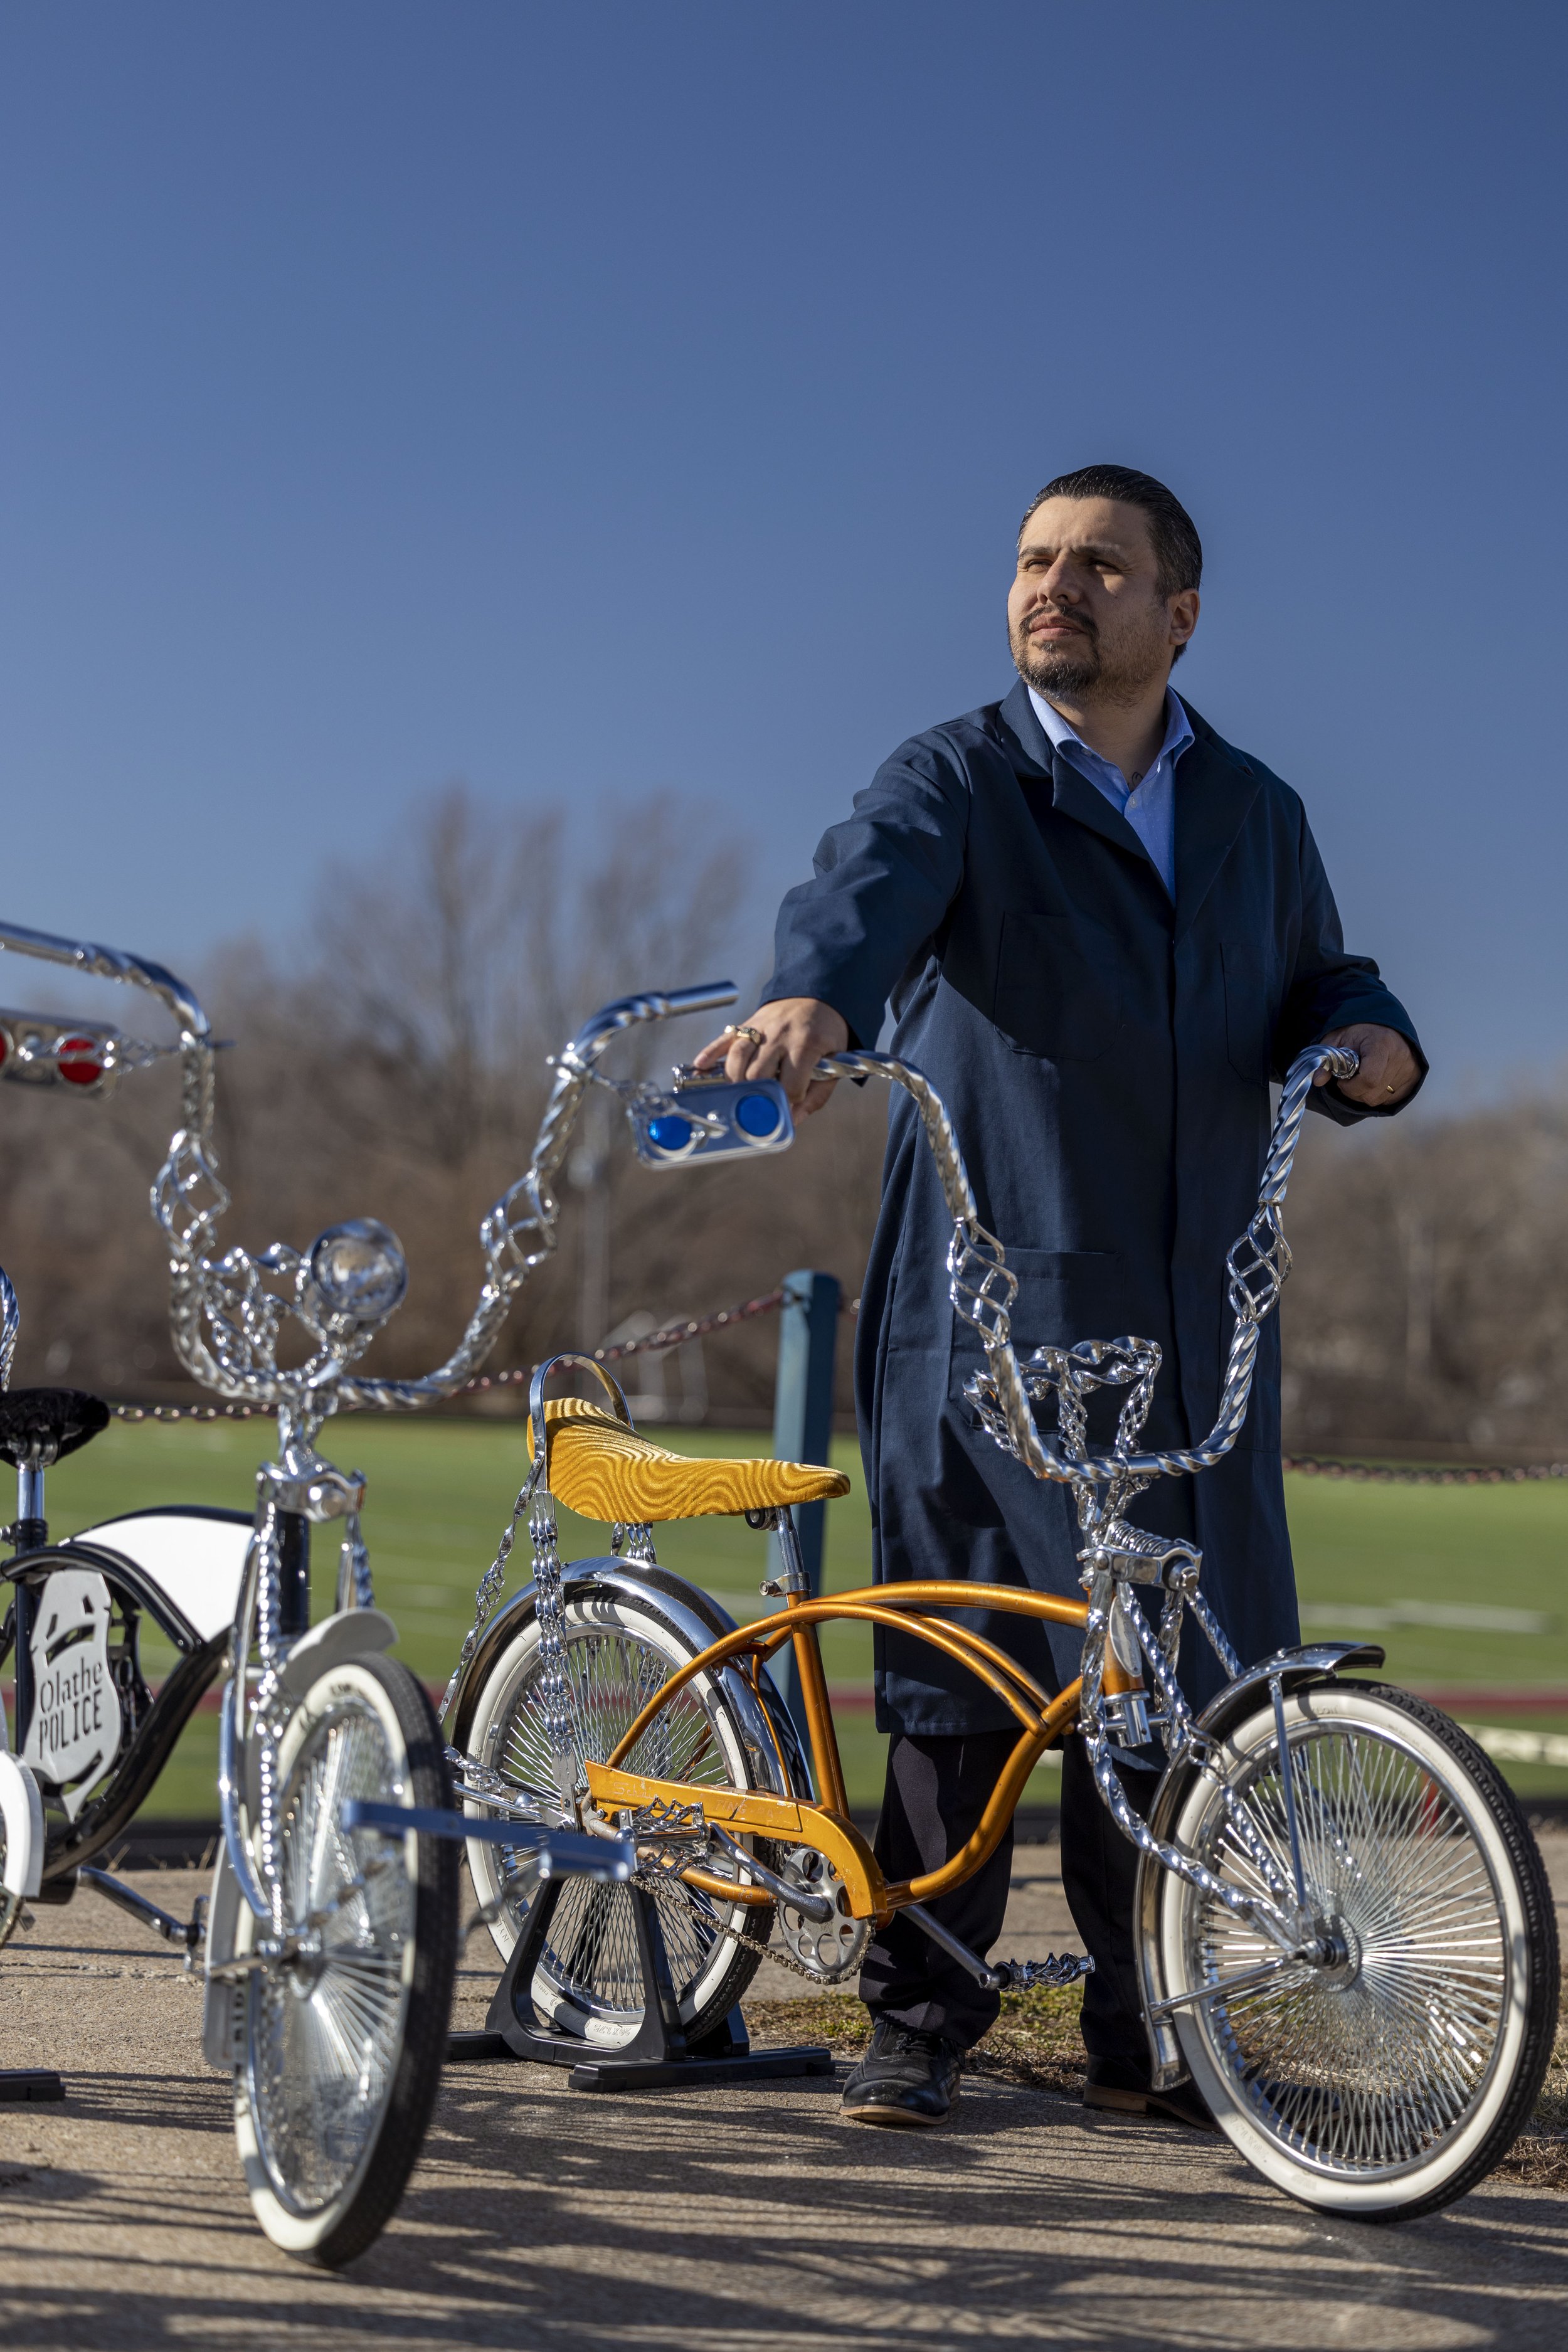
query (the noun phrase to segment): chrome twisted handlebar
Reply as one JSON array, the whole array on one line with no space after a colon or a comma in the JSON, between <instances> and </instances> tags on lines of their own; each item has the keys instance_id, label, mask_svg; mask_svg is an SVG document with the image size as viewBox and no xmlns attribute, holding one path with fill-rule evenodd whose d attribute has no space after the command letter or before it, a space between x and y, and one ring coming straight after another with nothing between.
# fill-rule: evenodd
<instances>
[{"instance_id":1,"label":"chrome twisted handlebar","mask_svg":"<svg viewBox=\"0 0 1568 2352\"><path fill-rule=\"evenodd\" d=\"M603 1055L626 1029L648 1022L723 1008L734 1003L739 992L731 982L722 982L681 990L647 992L617 1000L595 1013L553 1060L555 1077L526 1172L492 1207L479 1225L487 1272L478 1305L458 1347L445 1363L420 1380L406 1382L374 1378L339 1381L339 1402L351 1407L415 1410L461 1388L488 1356L513 1298L529 1276L554 1250L558 1206L552 1186L563 1161L579 1108Z\"/></svg>"},{"instance_id":2,"label":"chrome twisted handlebar","mask_svg":"<svg viewBox=\"0 0 1568 2352\"><path fill-rule=\"evenodd\" d=\"M1316 1074L1326 1067L1336 1077L1353 1076L1358 1058L1350 1049L1314 1045L1297 1057L1286 1077L1260 1182L1257 1212L1226 1256L1227 1296L1235 1318L1217 1417L1205 1441L1193 1448L1139 1453L1132 1448L1150 1403L1162 1354L1156 1343L1131 1338L1037 1349L1025 1369L1011 1341L1011 1311L1018 1287L1002 1244L980 1224L975 1201L952 1121L939 1096L918 1070L891 1055L860 1050L829 1056L816 1066L818 1078L877 1076L907 1090L918 1108L954 1228L947 1259L953 1310L981 1336L988 1370L971 1379L964 1391L992 1437L1040 1478L1114 1490L1113 1510L1154 1476L1194 1473L1214 1466L1234 1445L1247 1414L1261 1325L1276 1305L1291 1262L1280 1216L1305 1110ZM1085 1403L1089 1391L1107 1384L1129 1388L1111 1453L1089 1452ZM1030 1402L1057 1388L1061 1451L1039 1433Z\"/></svg>"},{"instance_id":3,"label":"chrome twisted handlebar","mask_svg":"<svg viewBox=\"0 0 1568 2352\"><path fill-rule=\"evenodd\" d=\"M279 1245L255 1258L239 1250L215 1256L213 1244L228 1196L217 1178L207 1136L177 1134L153 1192L154 1211L171 1245L172 1322L177 1349L193 1375L226 1396L321 1412L341 1407L413 1411L456 1392L484 1362L521 1285L554 1248L558 1207L552 1189L580 1102L602 1055L616 1036L632 1024L731 1004L737 991L724 983L625 998L595 1013L555 1059L556 1076L527 1171L489 1209L479 1228L485 1271L478 1301L455 1349L440 1366L416 1379L347 1378L348 1370L386 1316L343 1332L323 1315L309 1262ZM281 1374L275 1364L277 1323L282 1312L291 1312L321 1345L300 1370ZM291 1291L281 1300L265 1286L266 1275L282 1276Z\"/></svg>"}]
</instances>

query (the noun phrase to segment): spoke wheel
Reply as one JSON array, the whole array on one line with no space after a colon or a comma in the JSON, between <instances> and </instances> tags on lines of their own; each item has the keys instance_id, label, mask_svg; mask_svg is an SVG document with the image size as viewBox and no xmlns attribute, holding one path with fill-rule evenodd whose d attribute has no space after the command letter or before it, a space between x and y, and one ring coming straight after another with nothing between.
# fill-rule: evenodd
<instances>
[{"instance_id":1,"label":"spoke wheel","mask_svg":"<svg viewBox=\"0 0 1568 2352\"><path fill-rule=\"evenodd\" d=\"M332 2268L363 2252L395 2210L423 2141L443 2063L456 1958L457 1847L415 1833L398 1843L342 1827L342 1806L352 1798L420 1806L450 1806L450 1791L430 1702L406 1668L380 1657L363 1657L325 1673L293 1714L281 1746L280 1869L285 1961L250 1975L244 1997L244 2054L236 2074L236 2128L254 2207L269 2237L291 2252ZM266 1933L242 1905L238 1949L248 1952Z\"/></svg>"},{"instance_id":2,"label":"spoke wheel","mask_svg":"<svg viewBox=\"0 0 1568 2352\"><path fill-rule=\"evenodd\" d=\"M1549 2059L1558 2011L1555 1916L1538 1851L1512 1796L1485 1755L1441 1712L1393 1689L1348 1684L1310 1686L1285 1702L1308 1907L1333 1947L1328 1966L1289 1960L1259 1931L1173 1875L1162 1882L1157 1924L1167 1990L1175 1991L1271 1967L1265 1982L1211 1996L1175 2014L1178 2039L1194 2078L1228 2137L1274 2182L1310 2204L1388 2218L1431 2210L1463 2193L1494 2168L1530 2114ZM1274 1714L1268 1706L1230 1733L1211 1775L1197 1778L1175 1824L1176 1840L1228 1885L1288 1903L1293 1895L1291 1854Z\"/></svg>"},{"instance_id":3,"label":"spoke wheel","mask_svg":"<svg viewBox=\"0 0 1568 2352\"><path fill-rule=\"evenodd\" d=\"M542 2016L559 2030L608 2047L624 2046L643 2020L642 1981L629 1890L573 1878L558 1901L531 1993ZM573 1594L563 1611L566 1666L584 1759L603 1763L649 1697L692 1653L682 1634L648 1601L591 1589ZM662 1877L653 1888L684 2030L695 2040L721 2021L753 1977L771 1930L772 1906L731 1905ZM498 1659L477 1699L469 1743L480 1763L549 1810L558 1803L539 1681L539 1632L531 1620ZM742 1733L716 1683L697 1676L660 1712L626 1760L627 1770L724 1790L749 1786ZM527 1853L475 1842L468 1849L471 1877L481 1904L500 1906L489 1930L504 1960L513 1951L541 1882ZM483 1804L468 1801L467 1811L482 1817Z\"/></svg>"}]
</instances>

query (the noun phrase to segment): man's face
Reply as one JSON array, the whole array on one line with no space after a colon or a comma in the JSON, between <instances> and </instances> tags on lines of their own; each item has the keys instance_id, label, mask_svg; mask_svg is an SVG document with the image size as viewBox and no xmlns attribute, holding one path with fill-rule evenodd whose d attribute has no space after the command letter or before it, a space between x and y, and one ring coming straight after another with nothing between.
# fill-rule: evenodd
<instances>
[{"instance_id":1,"label":"man's face","mask_svg":"<svg viewBox=\"0 0 1568 2352\"><path fill-rule=\"evenodd\" d=\"M1195 590L1162 596L1147 518L1141 509L1111 499L1061 498L1046 500L1025 525L1007 609L1011 651L1019 673L1042 694L1130 702L1167 677L1176 651L1191 636L1199 611Z\"/></svg>"}]
</instances>

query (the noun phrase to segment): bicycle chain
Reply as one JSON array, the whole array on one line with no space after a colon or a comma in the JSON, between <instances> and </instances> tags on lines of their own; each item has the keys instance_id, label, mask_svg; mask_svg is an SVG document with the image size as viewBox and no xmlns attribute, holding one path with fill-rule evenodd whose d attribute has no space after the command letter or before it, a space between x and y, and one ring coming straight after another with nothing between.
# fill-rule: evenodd
<instances>
[{"instance_id":1,"label":"bicycle chain","mask_svg":"<svg viewBox=\"0 0 1568 2352\"><path fill-rule=\"evenodd\" d=\"M801 1963L782 1942L775 1947L771 1931L769 1942L761 1948L760 1956L813 1985L829 1989L840 1985L859 1972L859 1959L829 1977ZM740 1932L731 1927L721 1927L716 1931L715 1941L727 1940L738 1945L747 1941ZM773 1931L778 1931L777 1907L775 1904ZM755 1951L759 1948L753 1944L747 1948Z\"/></svg>"},{"instance_id":2,"label":"bicycle chain","mask_svg":"<svg viewBox=\"0 0 1568 2352\"><path fill-rule=\"evenodd\" d=\"M778 1916L778 1904L773 1903L769 1941L760 1948L745 1937L742 1931L727 1926L715 1927L714 1939L742 1946L814 1985L832 1988L858 1973L859 1958L831 1976L807 1967L795 1958L782 1942L775 1946L774 1936L781 1933ZM640 1868L635 1874L636 1883L654 1890L661 1883L674 1882L686 1893L678 1869L656 1864L651 1869Z\"/></svg>"}]
</instances>

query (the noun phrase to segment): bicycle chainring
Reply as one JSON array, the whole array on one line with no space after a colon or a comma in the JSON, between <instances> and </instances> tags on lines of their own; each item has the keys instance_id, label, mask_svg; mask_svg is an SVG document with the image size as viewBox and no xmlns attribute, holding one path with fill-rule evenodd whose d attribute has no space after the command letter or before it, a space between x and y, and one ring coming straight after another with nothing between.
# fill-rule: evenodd
<instances>
[{"instance_id":1,"label":"bicycle chainring","mask_svg":"<svg viewBox=\"0 0 1568 2352\"><path fill-rule=\"evenodd\" d=\"M814 1847L797 1846L779 1849L778 1874L814 1895L828 1895L835 1903L835 1916L825 1922L809 1919L783 1899L775 1906L778 1931L795 1968L813 1980L827 1985L838 1984L858 1970L870 1934L870 1922L853 1918L845 1885L833 1864Z\"/></svg>"}]
</instances>

